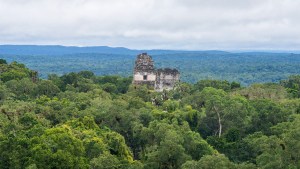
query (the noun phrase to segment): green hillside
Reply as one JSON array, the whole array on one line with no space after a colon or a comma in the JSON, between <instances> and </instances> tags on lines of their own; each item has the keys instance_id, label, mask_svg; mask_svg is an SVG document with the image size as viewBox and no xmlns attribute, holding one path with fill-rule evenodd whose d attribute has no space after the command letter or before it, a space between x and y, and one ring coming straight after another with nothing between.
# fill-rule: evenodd
<instances>
[{"instance_id":1,"label":"green hillside","mask_svg":"<svg viewBox=\"0 0 300 169\"><path fill-rule=\"evenodd\" d=\"M9 168L54 168L133 169L171 169L222 168L227 169L276 168L300 168L300 76L295 75L277 83L268 83L254 84L247 87L241 87L240 83L208 79L198 81L193 84L184 82L177 84L176 89L159 93L148 89L146 86L132 86L130 77L112 76L99 76L90 71L83 70L60 75L54 74L49 75L47 79L35 79L35 72L16 62L8 63L4 60L0 60L0 167L4 169Z\"/></svg>"}]
</instances>

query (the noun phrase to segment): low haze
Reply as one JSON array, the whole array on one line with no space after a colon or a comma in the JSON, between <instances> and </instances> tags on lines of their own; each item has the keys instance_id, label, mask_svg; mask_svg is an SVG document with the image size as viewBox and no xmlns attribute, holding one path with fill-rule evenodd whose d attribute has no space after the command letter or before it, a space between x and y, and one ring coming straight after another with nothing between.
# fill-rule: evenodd
<instances>
[{"instance_id":1,"label":"low haze","mask_svg":"<svg viewBox=\"0 0 300 169\"><path fill-rule=\"evenodd\" d=\"M120 46L137 49L176 49L199 50L217 49L222 50L298 50L300 43L300 14L299 9L300 1L294 0L209 0L105 0L0 0L0 44L35 44L44 45L48 44L57 45L98 46L104 45L109 46Z\"/></svg>"}]
</instances>

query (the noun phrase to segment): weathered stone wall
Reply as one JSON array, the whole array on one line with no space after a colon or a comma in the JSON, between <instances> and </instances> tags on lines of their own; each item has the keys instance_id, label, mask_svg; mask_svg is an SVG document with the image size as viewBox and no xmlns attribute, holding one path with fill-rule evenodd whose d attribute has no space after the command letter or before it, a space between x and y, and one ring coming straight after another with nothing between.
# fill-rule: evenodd
<instances>
[{"instance_id":1,"label":"weathered stone wall","mask_svg":"<svg viewBox=\"0 0 300 169\"><path fill-rule=\"evenodd\" d=\"M150 87L154 88L155 84L156 77L156 73L154 67L154 63L151 56L150 56L145 53L141 53L143 54L138 55L136 60L135 63L134 73L133 80L133 84L140 85L147 85Z\"/></svg>"},{"instance_id":2,"label":"weathered stone wall","mask_svg":"<svg viewBox=\"0 0 300 169\"><path fill-rule=\"evenodd\" d=\"M135 82L136 81L142 81L146 80L144 78L144 76L147 76L147 80L150 81L155 81L156 79L156 74L153 72L147 73L149 72L136 72L134 75Z\"/></svg>"},{"instance_id":3,"label":"weathered stone wall","mask_svg":"<svg viewBox=\"0 0 300 169\"><path fill-rule=\"evenodd\" d=\"M143 53L138 55L136 60L135 63L135 67L134 71L137 72L152 72L156 71L154 69L154 63L151 56L147 55L147 53Z\"/></svg>"},{"instance_id":4,"label":"weathered stone wall","mask_svg":"<svg viewBox=\"0 0 300 169\"><path fill-rule=\"evenodd\" d=\"M139 55L138 54L135 64L133 79L133 84L138 85L148 85L148 86L153 88L157 91L169 90L173 89L175 85L179 80L179 74L178 70L166 68L167 69L161 69L155 70L154 67L154 63L151 56L147 55L147 53L143 53Z\"/></svg>"},{"instance_id":5,"label":"weathered stone wall","mask_svg":"<svg viewBox=\"0 0 300 169\"><path fill-rule=\"evenodd\" d=\"M170 90L174 89L174 88L176 84L179 80L180 75L178 70L174 69L171 69L167 68L165 69L158 69L156 74L156 78L155 89L157 91Z\"/></svg>"}]
</instances>

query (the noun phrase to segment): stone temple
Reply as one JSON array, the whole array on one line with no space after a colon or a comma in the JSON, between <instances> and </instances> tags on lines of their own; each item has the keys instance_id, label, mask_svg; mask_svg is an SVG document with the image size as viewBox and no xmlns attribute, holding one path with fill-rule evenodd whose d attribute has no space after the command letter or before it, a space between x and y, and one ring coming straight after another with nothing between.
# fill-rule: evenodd
<instances>
[{"instance_id":1,"label":"stone temple","mask_svg":"<svg viewBox=\"0 0 300 169\"><path fill-rule=\"evenodd\" d=\"M138 54L135 64L133 79L133 84L138 85L146 85L156 90L157 91L169 90L173 89L176 83L179 82L179 78L180 74L178 70L176 69L164 68L166 69L157 69L157 71L154 67L154 63L151 56L147 55L147 53Z\"/></svg>"}]
</instances>

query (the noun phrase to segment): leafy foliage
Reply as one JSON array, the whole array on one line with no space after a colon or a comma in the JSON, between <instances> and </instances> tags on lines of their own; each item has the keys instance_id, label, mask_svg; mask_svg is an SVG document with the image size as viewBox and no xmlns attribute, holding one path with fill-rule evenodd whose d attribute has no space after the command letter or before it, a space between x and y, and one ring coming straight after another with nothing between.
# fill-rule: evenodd
<instances>
[{"instance_id":1,"label":"leafy foliage","mask_svg":"<svg viewBox=\"0 0 300 169\"><path fill-rule=\"evenodd\" d=\"M18 63L7 64L3 62L1 68L7 72L15 72L12 76L3 75L0 84L0 168L116 168L146 169L158 168L162 169L189 168L243 168L247 169L258 168L300 168L300 132L300 104L298 96L299 76L292 76L288 79L279 83L255 84L248 87L242 87L236 82L232 82L216 80L202 80L194 84L179 83L174 90L159 93L149 89L145 86L132 86L130 78L115 76L98 76L89 71L81 71L77 73L69 73L61 76L54 74L49 75L48 80L38 79L34 80L30 75L31 70Z\"/></svg>"}]
</instances>

